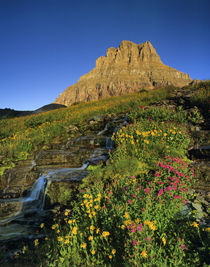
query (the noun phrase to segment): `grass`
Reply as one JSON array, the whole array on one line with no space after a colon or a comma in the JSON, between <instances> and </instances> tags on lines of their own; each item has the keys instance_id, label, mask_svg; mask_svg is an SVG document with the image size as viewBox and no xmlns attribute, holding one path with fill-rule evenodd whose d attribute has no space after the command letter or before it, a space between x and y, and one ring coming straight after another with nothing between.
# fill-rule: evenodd
<instances>
[{"instance_id":1,"label":"grass","mask_svg":"<svg viewBox=\"0 0 210 267\"><path fill-rule=\"evenodd\" d=\"M0 120L0 158L2 159L0 163L0 177L4 172L5 170L15 166L16 162L20 160L25 160L32 153L43 146L53 141L53 139L59 136L67 136L67 129L70 124L79 124L92 117L99 114L116 113L116 114L129 112L134 105L147 105L158 100L165 99L173 88L164 88L154 91L135 93L135 94L119 96L88 103L83 103L66 108L48 112L41 114L12 119L8 119Z\"/></svg>"},{"instance_id":2,"label":"grass","mask_svg":"<svg viewBox=\"0 0 210 267\"><path fill-rule=\"evenodd\" d=\"M189 188L194 184L194 172L187 157L187 150L190 140L187 125L192 118L188 118L185 112L179 108L173 110L161 107L153 107L147 108L141 107L165 98L169 92L165 89L109 99L94 103L82 104L54 114L59 117L61 112L64 119L60 122L63 127L61 133L65 132L65 127L70 123L81 122L96 114L129 112L130 123L111 136L115 143L115 149L110 154L109 160L104 164L89 168L89 175L84 179L79 192L71 206L67 207L53 224L47 221L40 225L40 231L46 238L37 239L28 247L24 245L21 252L16 254L15 259L20 262L33 263L42 266L190 266L209 266L208 258L207 229L203 228L196 216L196 212L186 212L188 201L195 196L189 195ZM43 131L43 137L53 122L46 121L34 128L30 124L30 129L37 131ZM201 99L199 88L195 94L194 99ZM43 120L50 117L50 113L41 116ZM32 121L38 117L29 117ZM26 127L24 122L22 127ZM54 138L55 134L49 138Z\"/></svg>"}]
</instances>

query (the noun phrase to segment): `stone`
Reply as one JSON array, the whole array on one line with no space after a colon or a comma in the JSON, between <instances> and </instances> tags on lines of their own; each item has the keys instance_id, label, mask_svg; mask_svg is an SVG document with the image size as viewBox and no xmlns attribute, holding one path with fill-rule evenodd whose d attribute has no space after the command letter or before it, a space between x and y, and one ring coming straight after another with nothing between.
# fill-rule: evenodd
<instances>
[{"instance_id":1,"label":"stone","mask_svg":"<svg viewBox=\"0 0 210 267\"><path fill-rule=\"evenodd\" d=\"M122 41L119 47L116 50L113 46L107 50L106 56L99 57L96 61L96 67L86 74L80 77L79 81L65 90L56 100L55 103L67 105L68 106L78 102L91 101L112 96L126 94L134 92L138 92L143 89L153 89L162 86L168 86L170 85L180 87L187 85L192 81L189 75L163 64L155 49L149 41L142 44L136 44L130 41Z\"/></svg>"},{"instance_id":2,"label":"stone","mask_svg":"<svg viewBox=\"0 0 210 267\"><path fill-rule=\"evenodd\" d=\"M72 125L69 125L68 128L67 132L69 133L73 133L78 131L79 130L76 126Z\"/></svg>"}]
</instances>

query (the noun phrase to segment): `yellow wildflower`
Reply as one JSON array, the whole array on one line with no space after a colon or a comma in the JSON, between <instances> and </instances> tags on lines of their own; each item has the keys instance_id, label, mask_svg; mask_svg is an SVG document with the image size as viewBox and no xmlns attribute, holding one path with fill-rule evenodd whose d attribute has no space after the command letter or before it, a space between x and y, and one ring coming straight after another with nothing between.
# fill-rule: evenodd
<instances>
[{"instance_id":1,"label":"yellow wildflower","mask_svg":"<svg viewBox=\"0 0 210 267\"><path fill-rule=\"evenodd\" d=\"M99 209L99 205L95 205L94 208L95 209L97 209L95 210Z\"/></svg>"},{"instance_id":2,"label":"yellow wildflower","mask_svg":"<svg viewBox=\"0 0 210 267\"><path fill-rule=\"evenodd\" d=\"M40 228L43 228L44 227L44 223L41 223Z\"/></svg>"},{"instance_id":3,"label":"yellow wildflower","mask_svg":"<svg viewBox=\"0 0 210 267\"><path fill-rule=\"evenodd\" d=\"M115 255L116 251L116 249L112 249L112 254Z\"/></svg>"},{"instance_id":4,"label":"yellow wildflower","mask_svg":"<svg viewBox=\"0 0 210 267\"><path fill-rule=\"evenodd\" d=\"M65 242L65 244L69 244L69 239L66 239Z\"/></svg>"},{"instance_id":5,"label":"yellow wildflower","mask_svg":"<svg viewBox=\"0 0 210 267\"><path fill-rule=\"evenodd\" d=\"M151 222L149 224L150 229L154 231L156 230L156 229L155 225Z\"/></svg>"},{"instance_id":6,"label":"yellow wildflower","mask_svg":"<svg viewBox=\"0 0 210 267\"><path fill-rule=\"evenodd\" d=\"M95 250L92 250L91 253L93 256L95 254Z\"/></svg>"},{"instance_id":7,"label":"yellow wildflower","mask_svg":"<svg viewBox=\"0 0 210 267\"><path fill-rule=\"evenodd\" d=\"M124 216L127 220L129 218L129 214L126 212L125 212Z\"/></svg>"},{"instance_id":8,"label":"yellow wildflower","mask_svg":"<svg viewBox=\"0 0 210 267\"><path fill-rule=\"evenodd\" d=\"M142 257L147 258L147 254L146 250L143 250L140 255L142 255Z\"/></svg>"},{"instance_id":9,"label":"yellow wildflower","mask_svg":"<svg viewBox=\"0 0 210 267\"><path fill-rule=\"evenodd\" d=\"M52 225L52 227L51 227L53 230L58 227L58 224L54 224L56 225Z\"/></svg>"},{"instance_id":10,"label":"yellow wildflower","mask_svg":"<svg viewBox=\"0 0 210 267\"><path fill-rule=\"evenodd\" d=\"M93 236L89 236L88 240L91 240L89 241L93 240Z\"/></svg>"},{"instance_id":11,"label":"yellow wildflower","mask_svg":"<svg viewBox=\"0 0 210 267\"><path fill-rule=\"evenodd\" d=\"M60 233L60 230L58 228L57 233Z\"/></svg>"},{"instance_id":12,"label":"yellow wildflower","mask_svg":"<svg viewBox=\"0 0 210 267\"><path fill-rule=\"evenodd\" d=\"M27 247L25 246L23 246L22 253L24 254L27 249Z\"/></svg>"},{"instance_id":13,"label":"yellow wildflower","mask_svg":"<svg viewBox=\"0 0 210 267\"><path fill-rule=\"evenodd\" d=\"M59 236L61 237L59 237L56 239L60 242L63 241L63 237Z\"/></svg>"},{"instance_id":14,"label":"yellow wildflower","mask_svg":"<svg viewBox=\"0 0 210 267\"><path fill-rule=\"evenodd\" d=\"M94 230L95 228L92 224L90 227L90 230Z\"/></svg>"},{"instance_id":15,"label":"yellow wildflower","mask_svg":"<svg viewBox=\"0 0 210 267\"><path fill-rule=\"evenodd\" d=\"M77 234L77 227L73 227L72 233L75 235Z\"/></svg>"},{"instance_id":16,"label":"yellow wildflower","mask_svg":"<svg viewBox=\"0 0 210 267\"><path fill-rule=\"evenodd\" d=\"M112 255L109 255L109 259L112 259Z\"/></svg>"},{"instance_id":17,"label":"yellow wildflower","mask_svg":"<svg viewBox=\"0 0 210 267\"><path fill-rule=\"evenodd\" d=\"M95 216L96 214L95 210L94 212L93 210L92 215Z\"/></svg>"},{"instance_id":18,"label":"yellow wildflower","mask_svg":"<svg viewBox=\"0 0 210 267\"><path fill-rule=\"evenodd\" d=\"M101 231L100 230L98 227L96 230L96 234L97 234Z\"/></svg>"},{"instance_id":19,"label":"yellow wildflower","mask_svg":"<svg viewBox=\"0 0 210 267\"><path fill-rule=\"evenodd\" d=\"M150 221L149 220L145 220L144 224L146 225L150 224Z\"/></svg>"},{"instance_id":20,"label":"yellow wildflower","mask_svg":"<svg viewBox=\"0 0 210 267\"><path fill-rule=\"evenodd\" d=\"M192 225L192 226L197 228L198 227L198 223L197 222L193 222Z\"/></svg>"},{"instance_id":21,"label":"yellow wildflower","mask_svg":"<svg viewBox=\"0 0 210 267\"><path fill-rule=\"evenodd\" d=\"M34 245L37 246L38 246L39 242L39 240L37 239L34 240Z\"/></svg>"},{"instance_id":22,"label":"yellow wildflower","mask_svg":"<svg viewBox=\"0 0 210 267\"><path fill-rule=\"evenodd\" d=\"M106 237L110 235L111 234L107 231L103 231L102 234L103 237Z\"/></svg>"},{"instance_id":23,"label":"yellow wildflower","mask_svg":"<svg viewBox=\"0 0 210 267\"><path fill-rule=\"evenodd\" d=\"M86 243L82 243L81 245L82 246L80 247L85 249L87 246L87 244Z\"/></svg>"},{"instance_id":24,"label":"yellow wildflower","mask_svg":"<svg viewBox=\"0 0 210 267\"><path fill-rule=\"evenodd\" d=\"M72 220L70 220L69 219L68 224L71 224L72 222Z\"/></svg>"},{"instance_id":25,"label":"yellow wildflower","mask_svg":"<svg viewBox=\"0 0 210 267\"><path fill-rule=\"evenodd\" d=\"M163 236L162 241L165 247L166 241L165 236L164 238Z\"/></svg>"}]
</instances>

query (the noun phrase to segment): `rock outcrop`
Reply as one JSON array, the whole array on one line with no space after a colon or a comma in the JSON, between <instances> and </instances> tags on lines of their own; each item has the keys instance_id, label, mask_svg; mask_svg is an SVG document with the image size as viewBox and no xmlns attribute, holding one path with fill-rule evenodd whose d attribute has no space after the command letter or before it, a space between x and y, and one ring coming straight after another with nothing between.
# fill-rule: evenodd
<instances>
[{"instance_id":1,"label":"rock outcrop","mask_svg":"<svg viewBox=\"0 0 210 267\"><path fill-rule=\"evenodd\" d=\"M117 95L125 94L137 91L144 88L149 89L153 89L160 86L171 85L181 87L188 84L192 81L189 75L163 64L155 49L149 41L138 45L130 41L122 41L119 47L116 50L113 46L107 50L106 56L99 57L96 61L96 67L88 73L82 76L76 84L69 87L56 99L55 103L63 104L67 106L78 102L96 100L107 97Z\"/></svg>"}]
</instances>

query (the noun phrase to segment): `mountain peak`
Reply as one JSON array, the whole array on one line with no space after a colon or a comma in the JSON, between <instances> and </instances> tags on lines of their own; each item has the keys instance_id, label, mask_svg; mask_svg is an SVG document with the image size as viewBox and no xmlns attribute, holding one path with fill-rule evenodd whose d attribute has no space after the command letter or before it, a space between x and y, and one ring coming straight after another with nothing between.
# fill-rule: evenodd
<instances>
[{"instance_id":1,"label":"mountain peak","mask_svg":"<svg viewBox=\"0 0 210 267\"><path fill-rule=\"evenodd\" d=\"M111 47L107 49L106 56L99 57L96 61L96 67L86 74L80 77L79 81L65 90L56 100L56 103L67 105L70 105L76 102L95 100L106 97L134 92L143 88L152 89L159 86L172 85L181 87L188 84L192 81L188 75L163 64L155 49L148 40L144 43L136 44L133 41L123 40L120 44L118 48Z\"/></svg>"}]
</instances>

